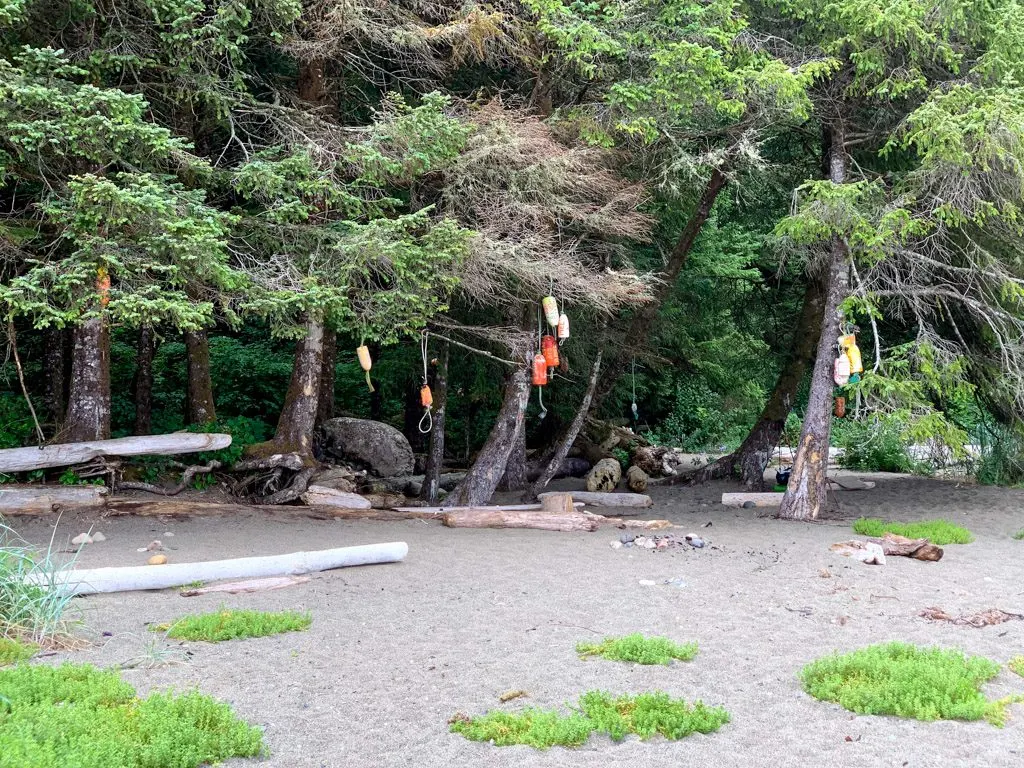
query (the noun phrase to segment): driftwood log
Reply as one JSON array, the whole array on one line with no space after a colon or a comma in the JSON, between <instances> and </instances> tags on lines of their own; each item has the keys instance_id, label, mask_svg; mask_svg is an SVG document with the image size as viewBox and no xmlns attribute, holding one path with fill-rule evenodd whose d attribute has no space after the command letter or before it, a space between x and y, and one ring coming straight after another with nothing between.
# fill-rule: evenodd
<instances>
[{"instance_id":1,"label":"driftwood log","mask_svg":"<svg viewBox=\"0 0 1024 768\"><path fill-rule=\"evenodd\" d=\"M781 492L774 493L769 492L765 493L723 493L721 503L725 506L744 508L760 507L777 507L781 505L782 499L785 493Z\"/></svg>"},{"instance_id":2,"label":"driftwood log","mask_svg":"<svg viewBox=\"0 0 1024 768\"><path fill-rule=\"evenodd\" d=\"M570 532L575 531L595 531L599 524L593 517L581 512L563 513L552 513L530 510L502 510L483 507L465 509L461 511L445 513L442 518L443 524L448 527L457 528L527 528L544 530Z\"/></svg>"},{"instance_id":3,"label":"driftwood log","mask_svg":"<svg viewBox=\"0 0 1024 768\"><path fill-rule=\"evenodd\" d=\"M306 576L278 576L240 581L226 582L195 588L181 590L179 594L183 597L190 597L214 593L222 593L235 594L275 590L295 585L309 582L310 578Z\"/></svg>"},{"instance_id":4,"label":"driftwood log","mask_svg":"<svg viewBox=\"0 0 1024 768\"><path fill-rule=\"evenodd\" d=\"M102 486L49 486L16 485L12 486L0 486L0 516L35 515L66 511L73 512L84 512L99 511L104 508L109 490Z\"/></svg>"},{"instance_id":5,"label":"driftwood log","mask_svg":"<svg viewBox=\"0 0 1024 768\"><path fill-rule=\"evenodd\" d=\"M218 433L191 433L182 432L163 435L141 436L60 444L38 447L31 447L0 450L0 472L9 473L79 464L103 457L126 456L171 455L217 450L229 447L232 440L231 435Z\"/></svg>"},{"instance_id":6,"label":"driftwood log","mask_svg":"<svg viewBox=\"0 0 1024 768\"><path fill-rule=\"evenodd\" d=\"M653 506L653 500L647 495L631 493L572 491L571 495L574 501L581 502L588 505L600 507L628 507L645 508ZM542 502L547 497L551 496L554 492L541 493L538 497Z\"/></svg>"},{"instance_id":7,"label":"driftwood log","mask_svg":"<svg viewBox=\"0 0 1024 768\"><path fill-rule=\"evenodd\" d=\"M360 495L311 484L301 496L303 503L309 506L332 506L353 509L368 509L373 506L370 500Z\"/></svg>"},{"instance_id":8,"label":"driftwood log","mask_svg":"<svg viewBox=\"0 0 1024 768\"><path fill-rule=\"evenodd\" d=\"M942 548L932 544L927 538L912 539L887 532L882 538L868 538L871 542L881 545L886 556L905 556L920 560L931 561L939 561L945 552Z\"/></svg>"}]
</instances>

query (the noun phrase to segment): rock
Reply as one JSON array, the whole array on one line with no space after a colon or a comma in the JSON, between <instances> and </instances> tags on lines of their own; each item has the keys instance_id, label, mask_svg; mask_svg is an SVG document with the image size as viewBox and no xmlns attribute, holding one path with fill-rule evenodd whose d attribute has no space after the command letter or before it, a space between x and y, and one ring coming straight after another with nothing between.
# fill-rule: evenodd
<instances>
[{"instance_id":1,"label":"rock","mask_svg":"<svg viewBox=\"0 0 1024 768\"><path fill-rule=\"evenodd\" d=\"M747 501L742 504L742 508L747 509L755 508L757 506L755 502L753 501Z\"/></svg>"},{"instance_id":2,"label":"rock","mask_svg":"<svg viewBox=\"0 0 1024 768\"><path fill-rule=\"evenodd\" d=\"M106 540L106 536L101 532L97 532L92 534L92 538L93 542L102 542Z\"/></svg>"},{"instance_id":3,"label":"rock","mask_svg":"<svg viewBox=\"0 0 1024 768\"><path fill-rule=\"evenodd\" d=\"M618 461L612 458L606 458L598 462L586 477L586 490L590 492L613 492L621 479L621 467Z\"/></svg>"},{"instance_id":4,"label":"rock","mask_svg":"<svg viewBox=\"0 0 1024 768\"><path fill-rule=\"evenodd\" d=\"M705 544L704 540L695 534L687 534L685 537L686 541L694 548L703 548Z\"/></svg>"},{"instance_id":5,"label":"rock","mask_svg":"<svg viewBox=\"0 0 1024 768\"><path fill-rule=\"evenodd\" d=\"M381 477L391 477L412 474L414 467L414 454L408 441L400 431L382 422L345 417L338 417L324 422L320 428L323 438L322 444L326 453L337 457L364 465Z\"/></svg>"},{"instance_id":6,"label":"rock","mask_svg":"<svg viewBox=\"0 0 1024 768\"><path fill-rule=\"evenodd\" d=\"M333 467L317 473L313 475L309 484L348 493L354 493L357 489L355 481L355 473L350 469L343 467Z\"/></svg>"},{"instance_id":7,"label":"rock","mask_svg":"<svg viewBox=\"0 0 1024 768\"><path fill-rule=\"evenodd\" d=\"M652 580L642 579L638 583L643 586L653 586L657 584L657 582Z\"/></svg>"},{"instance_id":8,"label":"rock","mask_svg":"<svg viewBox=\"0 0 1024 768\"><path fill-rule=\"evenodd\" d=\"M149 558L147 562L150 565L162 565L167 563L168 559L166 555L161 554L157 554Z\"/></svg>"},{"instance_id":9,"label":"rock","mask_svg":"<svg viewBox=\"0 0 1024 768\"><path fill-rule=\"evenodd\" d=\"M619 549L623 547L623 542L619 541L612 541L609 546L613 549Z\"/></svg>"},{"instance_id":10,"label":"rock","mask_svg":"<svg viewBox=\"0 0 1024 768\"><path fill-rule=\"evenodd\" d=\"M620 542L624 544L633 542L637 535L629 533L624 533L620 535Z\"/></svg>"},{"instance_id":11,"label":"rock","mask_svg":"<svg viewBox=\"0 0 1024 768\"><path fill-rule=\"evenodd\" d=\"M166 537L174 537L175 534L174 533L170 531L166 531L163 535Z\"/></svg>"},{"instance_id":12,"label":"rock","mask_svg":"<svg viewBox=\"0 0 1024 768\"><path fill-rule=\"evenodd\" d=\"M302 502L309 506L330 506L354 509L368 509L372 507L371 501L360 495L317 485L311 485L301 496Z\"/></svg>"},{"instance_id":13,"label":"rock","mask_svg":"<svg viewBox=\"0 0 1024 768\"><path fill-rule=\"evenodd\" d=\"M638 466L634 465L627 470L627 485L632 492L639 493L643 493L646 491L648 482L648 474Z\"/></svg>"},{"instance_id":14,"label":"rock","mask_svg":"<svg viewBox=\"0 0 1024 768\"><path fill-rule=\"evenodd\" d=\"M159 551L164 549L162 542L158 540L155 540L145 547L137 549L138 552L155 551Z\"/></svg>"},{"instance_id":15,"label":"rock","mask_svg":"<svg viewBox=\"0 0 1024 768\"><path fill-rule=\"evenodd\" d=\"M77 545L91 544L95 540L87 533L81 533L73 538L71 541L72 544Z\"/></svg>"}]
</instances>

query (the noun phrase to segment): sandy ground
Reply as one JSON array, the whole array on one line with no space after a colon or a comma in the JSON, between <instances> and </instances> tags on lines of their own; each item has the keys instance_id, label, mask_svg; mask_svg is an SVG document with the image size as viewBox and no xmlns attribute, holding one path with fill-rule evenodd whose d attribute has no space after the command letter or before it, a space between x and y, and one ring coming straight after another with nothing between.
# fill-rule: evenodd
<instances>
[{"instance_id":1,"label":"sandy ground","mask_svg":"<svg viewBox=\"0 0 1024 768\"><path fill-rule=\"evenodd\" d=\"M353 766L832 766L1024 766L1024 706L1014 706L1006 729L980 723L931 723L853 715L836 705L814 701L802 691L796 676L802 665L827 652L895 639L956 647L1003 662L1024 651L1024 620L981 629L930 623L915 614L929 605L960 613L992 607L1024 613L1024 542L1010 539L1024 524L1024 492L960 486L947 482L890 477L873 490L837 494L843 513L851 518L866 514L909 520L941 516L968 526L978 538L972 545L950 546L939 564L891 557L884 567L862 565L829 553L827 545L850 537L849 519L810 524L775 521L717 504L723 484L695 489L657 489L654 513L708 537L712 548L656 552L609 548L619 531L567 534L532 531L452 530L421 521L348 523L261 516L186 520L64 518L57 535L62 542L93 524L109 540L86 547L79 560L84 567L144 563L136 548L163 537L175 562L401 540L411 547L405 563L354 568L316 575L308 584L268 593L184 598L174 591L95 596L75 601L92 647L47 658L115 665L140 655L153 637L183 662L154 669L130 669L123 675L141 690L194 687L232 703L241 716L264 727L270 755L264 762L232 761L227 765L290 768ZM582 749L539 752L527 747L495 748L447 732L450 715L529 705L557 707L594 687L624 694L656 689L728 708L733 721L717 733L678 741L592 738ZM314 612L309 632L215 645L174 643L148 632L146 625L224 605L265 609L298 608ZM637 631L700 643L696 660L667 667L645 667L576 658L576 641ZM992 698L1024 690L1024 681L1006 670L985 689ZM14 524L29 540L44 544L52 533L49 521L21 519ZM525 689L530 698L500 705L498 695L511 689ZM685 587L659 584L681 576Z\"/></svg>"}]
</instances>

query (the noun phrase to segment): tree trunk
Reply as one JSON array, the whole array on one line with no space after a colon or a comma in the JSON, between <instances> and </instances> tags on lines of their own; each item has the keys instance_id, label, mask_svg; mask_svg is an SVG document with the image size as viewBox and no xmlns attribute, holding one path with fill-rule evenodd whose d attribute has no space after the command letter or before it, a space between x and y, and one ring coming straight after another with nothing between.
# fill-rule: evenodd
<instances>
[{"instance_id":1,"label":"tree trunk","mask_svg":"<svg viewBox=\"0 0 1024 768\"><path fill-rule=\"evenodd\" d=\"M210 367L210 356L208 339L206 331L191 332L186 331L184 337L187 353L186 423L200 425L213 423L217 420L213 395L213 388Z\"/></svg>"},{"instance_id":2,"label":"tree trunk","mask_svg":"<svg viewBox=\"0 0 1024 768\"><path fill-rule=\"evenodd\" d=\"M64 329L53 328L45 332L44 368L45 372L45 399L47 415L55 428L55 432L59 432L61 422L64 416L65 396L66 333Z\"/></svg>"},{"instance_id":3,"label":"tree trunk","mask_svg":"<svg viewBox=\"0 0 1024 768\"><path fill-rule=\"evenodd\" d=\"M527 486L526 441L525 422L524 428L519 431L513 443L511 451L506 462L505 471L498 486L498 490L511 492L524 490Z\"/></svg>"},{"instance_id":4,"label":"tree trunk","mask_svg":"<svg viewBox=\"0 0 1024 768\"><path fill-rule=\"evenodd\" d=\"M58 442L75 442L106 439L110 437L111 400L110 379L110 344L109 329L104 318L91 318L73 329L71 382L66 417Z\"/></svg>"},{"instance_id":5,"label":"tree trunk","mask_svg":"<svg viewBox=\"0 0 1024 768\"><path fill-rule=\"evenodd\" d=\"M421 489L420 498L431 504L437 504L440 480L444 457L449 347L446 341L438 357L438 363L434 371L432 387L433 401L432 413L433 417L433 426L430 434L424 481Z\"/></svg>"},{"instance_id":6,"label":"tree trunk","mask_svg":"<svg viewBox=\"0 0 1024 768\"><path fill-rule=\"evenodd\" d=\"M536 498L541 491L552 479L566 458L572 446L583 427L592 402L599 378L603 354L603 349L599 349L592 365L589 381L583 399L577 412L567 431L562 435L548 463L539 477L524 496L524 500Z\"/></svg>"},{"instance_id":7,"label":"tree trunk","mask_svg":"<svg viewBox=\"0 0 1024 768\"><path fill-rule=\"evenodd\" d=\"M304 456L311 456L314 429L319 404L320 382L323 365L324 325L320 318L310 317L307 321L307 334L297 344L290 383L272 443L276 444L276 452L294 452Z\"/></svg>"},{"instance_id":8,"label":"tree trunk","mask_svg":"<svg viewBox=\"0 0 1024 768\"><path fill-rule=\"evenodd\" d=\"M325 329L323 340L322 363L318 400L316 423L318 425L334 417L335 413L335 391L337 348L337 332Z\"/></svg>"},{"instance_id":9,"label":"tree trunk","mask_svg":"<svg viewBox=\"0 0 1024 768\"><path fill-rule=\"evenodd\" d=\"M844 277L849 255L846 243L839 236L832 240L826 277L827 292L808 405L789 483L779 510L778 517L803 520L816 519L826 502L830 435L832 417L833 369L834 351L842 317L841 304L847 292ZM841 125L835 124L828 127L829 178L835 185L845 182L847 159Z\"/></svg>"},{"instance_id":10,"label":"tree trunk","mask_svg":"<svg viewBox=\"0 0 1024 768\"><path fill-rule=\"evenodd\" d=\"M426 436L420 432L419 425L424 413L424 409L421 404L420 394L422 383L416 378L409 378L404 386L403 423L402 431L409 441L414 453L423 452Z\"/></svg>"},{"instance_id":11,"label":"tree trunk","mask_svg":"<svg viewBox=\"0 0 1024 768\"><path fill-rule=\"evenodd\" d=\"M152 327L144 326L139 329L137 348L136 369L134 380L134 397L135 411L134 434L139 435L149 435L152 431L153 362L155 354L155 335Z\"/></svg>"},{"instance_id":12,"label":"tree trunk","mask_svg":"<svg viewBox=\"0 0 1024 768\"><path fill-rule=\"evenodd\" d=\"M525 415L530 389L529 373L524 365L508 376L505 387L503 402L495 423L485 443L466 477L448 498L449 504L463 506L479 506L488 502L502 477L509 457L519 433L524 427Z\"/></svg>"},{"instance_id":13,"label":"tree trunk","mask_svg":"<svg viewBox=\"0 0 1024 768\"><path fill-rule=\"evenodd\" d=\"M788 356L766 405L741 446L734 452L695 472L677 476L669 482L688 482L701 483L725 477L737 476L751 492L765 490L763 475L769 458L779 443L788 416L792 409L793 401L809 365L813 362L821 333L825 287L819 278L811 276L804 295L801 313L795 328Z\"/></svg>"}]
</instances>

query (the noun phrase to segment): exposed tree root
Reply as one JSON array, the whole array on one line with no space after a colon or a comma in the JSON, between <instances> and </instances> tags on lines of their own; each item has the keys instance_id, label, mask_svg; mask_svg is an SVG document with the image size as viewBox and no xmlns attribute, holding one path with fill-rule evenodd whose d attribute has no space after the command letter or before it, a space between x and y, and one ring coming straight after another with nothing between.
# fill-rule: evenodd
<instances>
[{"instance_id":1,"label":"exposed tree root","mask_svg":"<svg viewBox=\"0 0 1024 768\"><path fill-rule=\"evenodd\" d=\"M196 475L210 473L222 466L221 461L211 460L207 465L192 465L185 469L179 482L174 486L167 488L140 481L123 481L116 483L119 490L125 489L138 490L165 496L173 496L180 493L191 484Z\"/></svg>"}]
</instances>

